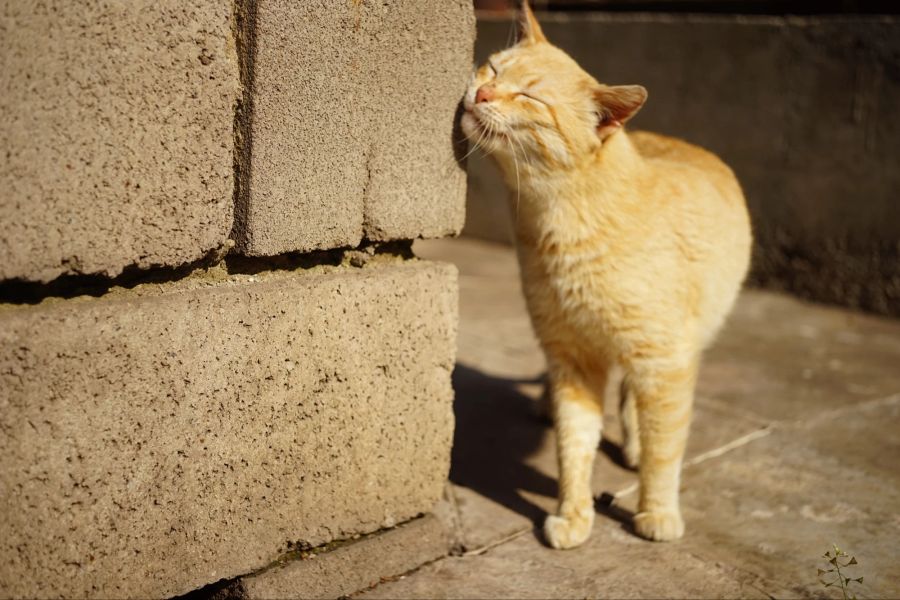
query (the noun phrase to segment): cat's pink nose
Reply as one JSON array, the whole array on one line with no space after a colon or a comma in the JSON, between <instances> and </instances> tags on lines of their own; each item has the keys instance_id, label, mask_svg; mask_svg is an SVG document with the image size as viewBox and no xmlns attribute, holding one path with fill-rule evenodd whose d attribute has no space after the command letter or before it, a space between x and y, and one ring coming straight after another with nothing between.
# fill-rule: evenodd
<instances>
[{"instance_id":1,"label":"cat's pink nose","mask_svg":"<svg viewBox=\"0 0 900 600\"><path fill-rule=\"evenodd\" d=\"M494 99L495 95L495 91L494 87L486 83L477 90L475 99L476 103L488 102Z\"/></svg>"}]
</instances>

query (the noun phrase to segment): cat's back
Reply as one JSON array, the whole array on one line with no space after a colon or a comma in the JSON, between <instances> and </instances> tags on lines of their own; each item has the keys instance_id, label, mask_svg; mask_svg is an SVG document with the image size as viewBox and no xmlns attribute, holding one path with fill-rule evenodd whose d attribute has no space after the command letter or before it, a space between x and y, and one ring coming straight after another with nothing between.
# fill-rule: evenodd
<instances>
[{"instance_id":1,"label":"cat's back","mask_svg":"<svg viewBox=\"0 0 900 600\"><path fill-rule=\"evenodd\" d=\"M647 159L656 159L691 164L698 167L708 169L717 169L721 167L728 168L716 155L700 147L677 138L647 131L629 131L629 137L641 156Z\"/></svg>"},{"instance_id":2,"label":"cat's back","mask_svg":"<svg viewBox=\"0 0 900 600\"><path fill-rule=\"evenodd\" d=\"M628 133L632 143L643 158L658 166L694 170L714 180L723 193L737 200L743 201L743 196L733 171L717 156L709 151L680 139L646 131L636 131Z\"/></svg>"},{"instance_id":3,"label":"cat's back","mask_svg":"<svg viewBox=\"0 0 900 600\"><path fill-rule=\"evenodd\" d=\"M704 346L712 339L733 303L749 266L752 235L749 216L741 187L732 170L713 153L677 138L646 132L634 132L629 135L630 141L651 168L647 173L646 200L661 214L664 228L657 232L659 238L671 237L681 269L658 268L655 275L662 278L667 270L678 272L683 281L689 281L699 293L692 312L700 317L700 333Z\"/></svg>"}]
</instances>

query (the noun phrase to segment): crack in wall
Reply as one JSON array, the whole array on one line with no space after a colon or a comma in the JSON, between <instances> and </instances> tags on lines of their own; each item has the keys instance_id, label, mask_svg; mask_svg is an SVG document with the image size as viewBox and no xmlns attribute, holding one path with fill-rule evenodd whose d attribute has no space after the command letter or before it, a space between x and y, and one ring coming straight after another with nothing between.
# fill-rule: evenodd
<instances>
[{"instance_id":1,"label":"crack in wall","mask_svg":"<svg viewBox=\"0 0 900 600\"><path fill-rule=\"evenodd\" d=\"M237 52L240 82L242 94L234 109L233 156L234 181L233 200L233 224L229 237L234 241L236 249L243 250L250 246L252 233L248 225L250 204L252 141L252 122L254 111L253 97L256 51L257 53L256 34L257 0L235 0L233 7L232 27Z\"/></svg>"},{"instance_id":2,"label":"crack in wall","mask_svg":"<svg viewBox=\"0 0 900 600\"><path fill-rule=\"evenodd\" d=\"M64 300L87 296L98 298L111 294L126 292L147 284L168 285L191 281L212 280L219 281L235 275L252 275L294 271L307 272L325 267L340 268L366 268L382 264L408 261L417 259L412 251L412 239L381 243L364 242L353 248L340 248L303 253L291 253L268 257L251 257L229 254L233 243L214 249L198 260L175 267L160 266L149 270L132 266L116 277L110 278L99 275L64 275L48 283L42 283L19 280L0 281L0 310L16 306L39 304L48 300Z\"/></svg>"},{"instance_id":3,"label":"crack in wall","mask_svg":"<svg viewBox=\"0 0 900 600\"><path fill-rule=\"evenodd\" d=\"M362 235L364 240L370 237L371 231L375 228L369 219L370 211L370 189L372 181L372 161L374 153L374 143L370 142L366 148L364 165L366 176L362 190Z\"/></svg>"}]
</instances>

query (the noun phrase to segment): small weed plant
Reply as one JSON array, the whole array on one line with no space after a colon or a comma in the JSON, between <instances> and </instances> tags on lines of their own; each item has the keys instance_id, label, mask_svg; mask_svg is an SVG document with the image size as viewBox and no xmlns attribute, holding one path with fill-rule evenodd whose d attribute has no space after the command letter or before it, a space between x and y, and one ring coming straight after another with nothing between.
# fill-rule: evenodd
<instances>
[{"instance_id":1,"label":"small weed plant","mask_svg":"<svg viewBox=\"0 0 900 600\"><path fill-rule=\"evenodd\" d=\"M856 596L850 591L850 583L854 583L863 584L864 577L853 578L847 575L848 568L852 566L858 565L856 558L841 550L836 544L832 544L832 548L823 555L830 567L824 570L820 568L816 570L820 583L826 588L839 586L844 600L856 600Z\"/></svg>"}]
</instances>

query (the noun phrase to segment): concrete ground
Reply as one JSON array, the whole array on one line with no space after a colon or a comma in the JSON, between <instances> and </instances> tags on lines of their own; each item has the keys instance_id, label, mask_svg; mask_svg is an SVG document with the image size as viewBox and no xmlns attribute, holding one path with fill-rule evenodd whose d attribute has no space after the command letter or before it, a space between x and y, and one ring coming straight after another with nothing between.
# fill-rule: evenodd
<instances>
[{"instance_id":1,"label":"concrete ground","mask_svg":"<svg viewBox=\"0 0 900 600\"><path fill-rule=\"evenodd\" d=\"M827 566L822 556L835 542L858 559L850 574L865 580L854 592L860 597L900 597L900 322L806 303L787 296L753 290L746 291L718 343L708 352L701 373L681 498L688 531L680 542L662 544L647 542L634 536L628 523L636 502L636 475L619 465L617 416L610 413L593 477L598 513L592 537L580 548L563 552L550 549L542 541L539 527L547 511L554 510L557 483L553 432L534 412L544 367L520 294L515 257L508 247L464 239L416 243L417 255L456 263L460 269L461 317L458 364L455 374L457 427L444 517L456 535L457 553L356 595L361 598L762 597L841 597L840 592L818 584L816 568Z\"/></svg>"}]
</instances>

